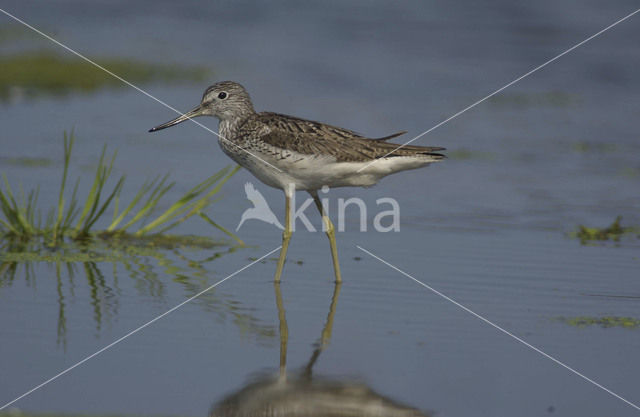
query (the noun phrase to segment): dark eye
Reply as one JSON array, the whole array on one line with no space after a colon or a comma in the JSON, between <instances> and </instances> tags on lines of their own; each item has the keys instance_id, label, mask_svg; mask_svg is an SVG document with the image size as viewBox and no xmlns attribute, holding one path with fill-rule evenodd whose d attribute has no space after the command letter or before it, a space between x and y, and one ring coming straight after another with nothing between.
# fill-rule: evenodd
<instances>
[{"instance_id":1,"label":"dark eye","mask_svg":"<svg viewBox=\"0 0 640 417\"><path fill-rule=\"evenodd\" d=\"M225 99L227 97L227 93L225 92L221 92L218 94L218 98L221 99Z\"/></svg>"}]
</instances>

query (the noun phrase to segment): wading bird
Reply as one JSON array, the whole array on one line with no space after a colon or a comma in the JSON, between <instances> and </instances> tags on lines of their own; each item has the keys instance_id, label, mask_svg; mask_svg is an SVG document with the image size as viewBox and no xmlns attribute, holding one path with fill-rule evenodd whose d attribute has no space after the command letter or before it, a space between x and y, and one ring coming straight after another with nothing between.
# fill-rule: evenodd
<instances>
[{"instance_id":1,"label":"wading bird","mask_svg":"<svg viewBox=\"0 0 640 417\"><path fill-rule=\"evenodd\" d=\"M352 131L318 122L270 112L256 112L245 88L236 82L224 81L210 86L204 93L200 104L192 110L168 122L152 128L151 133L199 116L212 116L219 119L219 143L224 153L267 185L283 190L285 194L285 218L282 244L274 281L280 280L291 235L291 199L296 190L303 190L310 193L322 217L330 244L336 282L341 281L334 227L330 219L323 209L317 191L323 187L371 186L387 175L397 172L422 167L445 157L437 152L445 148L407 145L403 146L386 141L405 133L401 132L377 139L366 138Z\"/></svg>"}]
</instances>

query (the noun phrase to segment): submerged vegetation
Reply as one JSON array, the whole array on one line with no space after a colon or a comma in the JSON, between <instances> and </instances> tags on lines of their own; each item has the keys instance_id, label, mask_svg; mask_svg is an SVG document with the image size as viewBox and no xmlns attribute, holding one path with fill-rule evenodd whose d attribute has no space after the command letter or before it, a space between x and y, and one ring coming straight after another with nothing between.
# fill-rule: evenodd
<instances>
[{"instance_id":1,"label":"submerged vegetation","mask_svg":"<svg viewBox=\"0 0 640 417\"><path fill-rule=\"evenodd\" d=\"M167 237L160 238L163 234L196 215L242 244L236 236L206 216L203 210L211 205L223 185L239 168L224 168L191 189L162 212L153 217L159 202L175 184L167 182L167 175L145 182L128 204L121 204L120 197L126 176L121 176L110 191L105 188L111 174L116 155L105 159L106 145L102 151L91 187L82 204L78 196L79 177L75 182L70 197L67 188L70 159L75 139L73 134L64 134L64 160L62 178L56 206L50 209L43 220L42 212L38 205L38 188L25 195L21 188L18 194L14 193L7 178L3 174L3 183L0 189L0 237L16 242L38 242L47 247L54 248L63 245L66 241L85 242L92 239L112 240L116 239L149 243L161 241L165 244L172 240ZM105 216L107 209L113 205L113 218L104 230L95 231L96 222ZM147 238L154 233L156 238Z\"/></svg>"},{"instance_id":2,"label":"submerged vegetation","mask_svg":"<svg viewBox=\"0 0 640 417\"><path fill-rule=\"evenodd\" d=\"M580 240L582 244L585 244L592 241L604 241L611 240L618 242L622 236L630 234L637 234L640 238L640 229L632 227L625 227L621 226L622 216L618 216L610 226L603 228L599 228L587 227L583 225L580 225L577 231L571 234Z\"/></svg>"},{"instance_id":3,"label":"submerged vegetation","mask_svg":"<svg viewBox=\"0 0 640 417\"><path fill-rule=\"evenodd\" d=\"M106 72L76 57L64 57L45 51L37 51L7 56L0 56L0 101L7 101L17 97L34 97L46 95L62 96L72 93L87 93L106 88L118 88L125 87L124 83ZM205 80L211 72L203 67L187 67L171 65L161 65L120 58L104 58L94 60L99 65L134 84L142 84L152 82L197 82Z\"/></svg>"},{"instance_id":4,"label":"submerged vegetation","mask_svg":"<svg viewBox=\"0 0 640 417\"><path fill-rule=\"evenodd\" d=\"M604 328L621 327L630 329L640 327L640 320L630 317L608 316L603 317L585 317L565 318L561 318L558 320L575 327L584 327L596 325Z\"/></svg>"}]
</instances>

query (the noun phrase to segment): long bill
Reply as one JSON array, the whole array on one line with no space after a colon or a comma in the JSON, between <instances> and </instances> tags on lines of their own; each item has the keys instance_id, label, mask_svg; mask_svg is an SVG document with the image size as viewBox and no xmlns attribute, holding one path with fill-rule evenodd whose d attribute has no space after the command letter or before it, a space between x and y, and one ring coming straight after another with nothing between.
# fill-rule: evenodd
<instances>
[{"instance_id":1,"label":"long bill","mask_svg":"<svg viewBox=\"0 0 640 417\"><path fill-rule=\"evenodd\" d=\"M172 120L152 128L148 132L153 132L167 128L178 124L195 117L202 115L202 109L200 105L195 108L184 114Z\"/></svg>"}]
</instances>

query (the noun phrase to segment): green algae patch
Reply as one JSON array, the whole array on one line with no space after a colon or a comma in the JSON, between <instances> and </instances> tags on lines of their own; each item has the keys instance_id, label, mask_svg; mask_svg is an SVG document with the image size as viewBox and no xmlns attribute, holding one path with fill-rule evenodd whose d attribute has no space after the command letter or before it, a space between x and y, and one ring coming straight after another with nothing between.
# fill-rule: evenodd
<instances>
[{"instance_id":1,"label":"green algae patch","mask_svg":"<svg viewBox=\"0 0 640 417\"><path fill-rule=\"evenodd\" d=\"M598 326L604 328L620 327L630 329L634 329L640 327L640 319L636 319L631 317L607 316L598 318L599 317L592 317L580 316L582 317L566 318L560 318L558 320L575 327L583 328L590 326Z\"/></svg>"},{"instance_id":2,"label":"green algae patch","mask_svg":"<svg viewBox=\"0 0 640 417\"><path fill-rule=\"evenodd\" d=\"M116 254L102 253L94 250L84 251L68 251L64 250L46 251L34 251L32 252L21 251L15 252L5 252L0 254L0 273L8 265L14 263L47 262L55 263L60 262L116 262L123 261L123 257Z\"/></svg>"},{"instance_id":3,"label":"green algae patch","mask_svg":"<svg viewBox=\"0 0 640 417\"><path fill-rule=\"evenodd\" d=\"M9 24L0 26L0 44L12 42L25 39L34 40L40 40L41 36L21 24L16 23L14 24Z\"/></svg>"},{"instance_id":4,"label":"green algae patch","mask_svg":"<svg viewBox=\"0 0 640 417\"><path fill-rule=\"evenodd\" d=\"M640 177L640 167L625 167L621 169L618 172L619 175L622 176L633 179Z\"/></svg>"},{"instance_id":5,"label":"green algae patch","mask_svg":"<svg viewBox=\"0 0 640 417\"><path fill-rule=\"evenodd\" d=\"M640 229L635 227L623 227L621 224L622 216L618 216L610 226L602 228L587 227L583 225L579 225L578 230L572 233L571 236L580 240L583 245L594 241L606 241L611 240L617 242L625 235L630 235L637 234L640 238Z\"/></svg>"},{"instance_id":6,"label":"green algae patch","mask_svg":"<svg viewBox=\"0 0 640 417\"><path fill-rule=\"evenodd\" d=\"M45 158L21 157L0 157L0 165L16 166L30 168L46 167L50 166L54 163L51 159Z\"/></svg>"},{"instance_id":7,"label":"green algae patch","mask_svg":"<svg viewBox=\"0 0 640 417\"><path fill-rule=\"evenodd\" d=\"M598 142L582 141L575 141L571 146L572 150L579 153L587 153L591 152L598 153L602 153L613 152L617 150L617 145L613 143Z\"/></svg>"},{"instance_id":8,"label":"green algae patch","mask_svg":"<svg viewBox=\"0 0 640 417\"><path fill-rule=\"evenodd\" d=\"M16 97L64 96L74 93L91 93L99 90L127 87L123 82L99 68L79 58L59 56L50 52L32 52L0 57L0 100L8 101ZM128 81L136 85L157 82L202 82L211 75L207 68L170 65L161 65L128 59L116 58L99 58L94 60L97 64Z\"/></svg>"},{"instance_id":9,"label":"green algae patch","mask_svg":"<svg viewBox=\"0 0 640 417\"><path fill-rule=\"evenodd\" d=\"M158 259L165 259L166 251L177 250L182 252L208 250L222 248L233 248L232 244L225 240L215 240L206 236L184 235L158 234L139 236L128 233L110 233L103 232L90 236L82 241L65 241L54 247L47 246L46 239L25 241L5 241L0 252L0 265L4 263L51 262L126 262L132 257L146 256Z\"/></svg>"},{"instance_id":10,"label":"green algae patch","mask_svg":"<svg viewBox=\"0 0 640 417\"><path fill-rule=\"evenodd\" d=\"M132 246L163 249L193 249L197 250L212 249L221 246L227 245L227 241L217 241L204 236L188 235L158 234L137 236L139 235L124 233L99 233L98 238L108 241L114 246L124 246L122 247Z\"/></svg>"}]
</instances>

